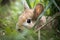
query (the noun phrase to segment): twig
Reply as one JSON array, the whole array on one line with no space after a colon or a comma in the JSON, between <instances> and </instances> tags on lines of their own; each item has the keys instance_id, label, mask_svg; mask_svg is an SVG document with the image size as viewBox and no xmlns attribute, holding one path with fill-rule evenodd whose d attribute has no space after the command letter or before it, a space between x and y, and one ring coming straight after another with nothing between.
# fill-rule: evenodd
<instances>
[{"instance_id":1,"label":"twig","mask_svg":"<svg viewBox=\"0 0 60 40\"><path fill-rule=\"evenodd\" d=\"M40 29L38 32L38 40L42 39L40 37Z\"/></svg>"},{"instance_id":2,"label":"twig","mask_svg":"<svg viewBox=\"0 0 60 40\"><path fill-rule=\"evenodd\" d=\"M56 0L52 0L54 4L58 9L60 12L60 9L56 2L54 1Z\"/></svg>"},{"instance_id":3,"label":"twig","mask_svg":"<svg viewBox=\"0 0 60 40\"><path fill-rule=\"evenodd\" d=\"M40 29L44 27L48 24L55 19L56 16L60 16L60 13L56 13L51 19L50 17L50 21L49 21L40 27L36 30L34 31L36 32L40 30Z\"/></svg>"}]
</instances>

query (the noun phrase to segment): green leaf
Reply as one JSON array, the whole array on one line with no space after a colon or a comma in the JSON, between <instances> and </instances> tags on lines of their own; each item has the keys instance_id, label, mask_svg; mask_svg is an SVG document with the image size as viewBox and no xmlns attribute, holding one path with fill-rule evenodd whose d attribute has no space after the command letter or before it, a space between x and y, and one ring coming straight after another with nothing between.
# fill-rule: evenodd
<instances>
[{"instance_id":1,"label":"green leaf","mask_svg":"<svg viewBox=\"0 0 60 40\"><path fill-rule=\"evenodd\" d=\"M26 0L27 4L28 4L29 8L32 8L30 4L30 1L28 0Z\"/></svg>"}]
</instances>

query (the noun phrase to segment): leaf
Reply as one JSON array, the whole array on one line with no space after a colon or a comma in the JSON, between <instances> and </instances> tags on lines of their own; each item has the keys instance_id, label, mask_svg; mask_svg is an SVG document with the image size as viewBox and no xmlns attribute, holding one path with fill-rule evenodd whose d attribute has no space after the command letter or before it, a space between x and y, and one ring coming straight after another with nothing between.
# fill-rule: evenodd
<instances>
[{"instance_id":1,"label":"leaf","mask_svg":"<svg viewBox=\"0 0 60 40\"><path fill-rule=\"evenodd\" d=\"M32 8L30 4L30 1L28 0L26 0L27 4L28 4L29 8Z\"/></svg>"}]
</instances>

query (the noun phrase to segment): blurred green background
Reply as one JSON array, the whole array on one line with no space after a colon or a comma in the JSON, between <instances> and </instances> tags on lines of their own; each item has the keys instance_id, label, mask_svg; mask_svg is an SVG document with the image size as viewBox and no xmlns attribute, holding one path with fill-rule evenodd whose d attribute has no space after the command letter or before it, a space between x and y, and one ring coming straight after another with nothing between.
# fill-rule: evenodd
<instances>
[{"instance_id":1,"label":"blurred green background","mask_svg":"<svg viewBox=\"0 0 60 40\"><path fill-rule=\"evenodd\" d=\"M20 33L20 32L16 31L16 23L17 23L19 16L23 11L24 10L24 5L22 4L22 1L24 1L24 0L0 0L0 40L38 40L38 36L37 36L38 34L33 31L33 30L28 30L28 29L24 30L24 32ZM60 6L60 0L26 0L27 4L29 5L30 8L34 8L37 3L41 3L44 6L45 9L47 6L49 6L49 3L51 3L50 7L46 11L44 15L46 15L46 16L51 16L54 15L56 12L59 12L58 8L56 7L53 2L56 1L57 5ZM58 32L56 32L56 29L54 29L53 25L52 28L50 28L49 29L48 28L46 29L46 28L41 29L41 40L60 40L60 36L59 35L60 35L60 32L59 33ZM59 25L57 25L57 29L60 30L60 26ZM60 20L60 16L58 20ZM60 22L60 21L59 21ZM60 24L60 23L59 23Z\"/></svg>"}]
</instances>

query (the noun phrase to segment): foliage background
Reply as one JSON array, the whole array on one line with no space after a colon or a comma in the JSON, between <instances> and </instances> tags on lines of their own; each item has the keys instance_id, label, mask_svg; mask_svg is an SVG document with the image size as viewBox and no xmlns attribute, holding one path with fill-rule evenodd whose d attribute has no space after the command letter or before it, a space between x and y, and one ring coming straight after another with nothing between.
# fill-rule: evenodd
<instances>
[{"instance_id":1,"label":"foliage background","mask_svg":"<svg viewBox=\"0 0 60 40\"><path fill-rule=\"evenodd\" d=\"M24 5L22 4L22 0L0 0L0 40L37 40L38 38L37 33L36 33L32 30L27 30L29 29L23 30L25 31L21 33L17 31L16 30L16 24L18 20L19 15L21 14L24 9ZM53 27L51 29L49 28L50 29L46 28L41 29L41 40L60 40L60 36L57 36L58 33L56 31ZM38 3L44 4L43 5L45 9L47 7L49 2L52 3L54 1L52 0L53 1L47 0L26 0L26 1L28 4L30 8L34 8L34 6ZM55 14L56 12L60 12L59 11L55 6L53 3L47 10L44 15L51 16ZM60 2L59 0L56 0L56 1L58 5L59 6L60 6L59 2ZM60 27L59 25L58 29ZM23 0L23 1L24 1L25 0ZM50 27L50 26L49 25L49 27ZM59 33L59 35L60 35L60 34Z\"/></svg>"}]
</instances>

